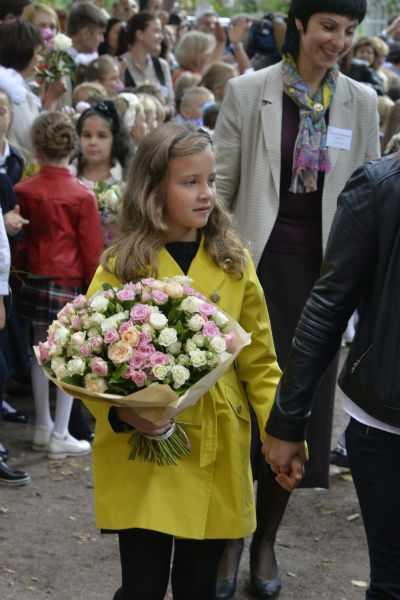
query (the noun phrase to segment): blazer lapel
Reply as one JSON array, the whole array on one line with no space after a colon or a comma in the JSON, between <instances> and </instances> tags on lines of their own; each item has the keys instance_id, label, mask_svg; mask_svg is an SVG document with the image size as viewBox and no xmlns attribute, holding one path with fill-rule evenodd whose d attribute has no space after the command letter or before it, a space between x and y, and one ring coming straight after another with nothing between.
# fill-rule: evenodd
<instances>
[{"instance_id":1,"label":"blazer lapel","mask_svg":"<svg viewBox=\"0 0 400 600\"><path fill-rule=\"evenodd\" d=\"M265 86L262 101L262 105L260 110L262 126L268 159L268 164L271 171L277 196L279 197L281 168L281 139L282 117L282 105L283 83L281 73L281 63L269 68L270 76Z\"/></svg>"},{"instance_id":2,"label":"blazer lapel","mask_svg":"<svg viewBox=\"0 0 400 600\"><path fill-rule=\"evenodd\" d=\"M331 106L329 112L329 125L345 129L352 130L353 128L353 119L350 106L351 96L347 84L346 86L344 76L339 75L336 92ZM329 182L329 176L333 173L336 162L338 158L343 151L339 149L330 147L328 151L332 167L326 177Z\"/></svg>"}]
</instances>

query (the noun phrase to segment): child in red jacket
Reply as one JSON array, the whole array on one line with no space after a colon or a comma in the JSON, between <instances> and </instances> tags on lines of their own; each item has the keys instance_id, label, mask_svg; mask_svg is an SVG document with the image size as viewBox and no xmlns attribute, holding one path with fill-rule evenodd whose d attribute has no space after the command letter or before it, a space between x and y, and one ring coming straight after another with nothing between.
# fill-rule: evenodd
<instances>
[{"instance_id":1,"label":"child in red jacket","mask_svg":"<svg viewBox=\"0 0 400 600\"><path fill-rule=\"evenodd\" d=\"M21 291L20 316L30 325L33 344L37 345L47 338L47 329L63 306L85 290L95 271L103 248L103 243L100 219L95 195L74 176L70 172L67 167L76 143L75 128L66 115L56 112L44 112L34 122L31 133L36 158L41 168L38 174L17 184L15 190L21 212L30 220L17 252L18 266L28 273ZM48 457L54 459L87 454L92 450L90 444L84 440L79 441L68 433L68 424L73 399L57 388L55 419L53 423L49 403L49 384L36 360L32 359L31 371L36 418L32 449L40 451L47 450ZM55 363L60 363L60 359L54 354L50 358Z\"/></svg>"}]
</instances>

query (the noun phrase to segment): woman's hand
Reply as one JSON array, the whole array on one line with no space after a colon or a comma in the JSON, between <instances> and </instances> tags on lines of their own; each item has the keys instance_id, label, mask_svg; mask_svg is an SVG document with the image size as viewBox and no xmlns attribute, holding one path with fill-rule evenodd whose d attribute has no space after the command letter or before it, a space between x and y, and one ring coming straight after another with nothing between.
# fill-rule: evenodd
<instances>
[{"instance_id":1,"label":"woman's hand","mask_svg":"<svg viewBox=\"0 0 400 600\"><path fill-rule=\"evenodd\" d=\"M230 24L228 27L228 36L230 42L234 47L242 41L248 29L248 23L246 18L242 17L237 21L235 25Z\"/></svg>"},{"instance_id":2,"label":"woman's hand","mask_svg":"<svg viewBox=\"0 0 400 600\"><path fill-rule=\"evenodd\" d=\"M154 424L150 421L141 417L137 414L135 410L129 407L116 407L116 410L118 417L121 421L130 425L143 433L156 436L164 433L171 427L171 423L169 421L163 424L159 425Z\"/></svg>"},{"instance_id":3,"label":"woman's hand","mask_svg":"<svg viewBox=\"0 0 400 600\"><path fill-rule=\"evenodd\" d=\"M273 472L277 475L275 479L286 491L291 491L298 486L304 474L304 464L308 459L305 442L291 442L278 439L266 434L264 440L262 451Z\"/></svg>"},{"instance_id":4,"label":"woman's hand","mask_svg":"<svg viewBox=\"0 0 400 600\"><path fill-rule=\"evenodd\" d=\"M42 105L45 110L56 110L58 106L59 101L62 95L67 91L67 87L63 77L47 85L46 86L42 100Z\"/></svg>"},{"instance_id":5,"label":"woman's hand","mask_svg":"<svg viewBox=\"0 0 400 600\"><path fill-rule=\"evenodd\" d=\"M9 211L3 215L4 219L4 223L7 234L11 237L17 234L21 230L23 226L29 224L29 220L24 219L20 214L20 209L19 205L16 205L13 210Z\"/></svg>"},{"instance_id":6,"label":"woman's hand","mask_svg":"<svg viewBox=\"0 0 400 600\"><path fill-rule=\"evenodd\" d=\"M6 320L6 313L4 303L4 298L1 294L0 296L0 330L4 328Z\"/></svg>"}]
</instances>

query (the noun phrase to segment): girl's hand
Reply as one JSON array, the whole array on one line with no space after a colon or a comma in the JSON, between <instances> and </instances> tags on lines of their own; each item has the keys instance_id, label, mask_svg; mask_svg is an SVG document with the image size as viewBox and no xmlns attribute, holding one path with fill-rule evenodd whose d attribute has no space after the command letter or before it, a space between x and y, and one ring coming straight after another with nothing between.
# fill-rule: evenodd
<instances>
[{"instance_id":1,"label":"girl's hand","mask_svg":"<svg viewBox=\"0 0 400 600\"><path fill-rule=\"evenodd\" d=\"M273 472L277 475L276 480L286 491L291 491L298 486L304 474L304 464L308 459L305 442L291 442L278 439L266 434L263 443L262 451Z\"/></svg>"},{"instance_id":2,"label":"girl's hand","mask_svg":"<svg viewBox=\"0 0 400 600\"><path fill-rule=\"evenodd\" d=\"M29 220L24 219L20 214L20 209L19 205L16 205L13 210L9 211L3 215L4 217L4 223L7 234L11 237L17 234L21 230L23 226L29 224Z\"/></svg>"},{"instance_id":3,"label":"girl's hand","mask_svg":"<svg viewBox=\"0 0 400 600\"><path fill-rule=\"evenodd\" d=\"M161 425L156 425L146 419L139 416L132 408L128 407L116 407L116 411L119 419L123 422L128 424L132 426L143 433L150 435L160 435L164 433L171 427L171 423L169 421Z\"/></svg>"},{"instance_id":4,"label":"girl's hand","mask_svg":"<svg viewBox=\"0 0 400 600\"><path fill-rule=\"evenodd\" d=\"M4 328L6 320L6 313L4 304L4 300L2 295L0 295L0 330Z\"/></svg>"}]
</instances>

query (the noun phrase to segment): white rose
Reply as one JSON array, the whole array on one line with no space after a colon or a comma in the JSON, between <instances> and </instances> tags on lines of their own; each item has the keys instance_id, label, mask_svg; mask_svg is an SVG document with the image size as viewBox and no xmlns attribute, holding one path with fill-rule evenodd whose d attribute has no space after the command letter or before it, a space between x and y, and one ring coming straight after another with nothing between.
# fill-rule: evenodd
<instances>
[{"instance_id":1,"label":"white rose","mask_svg":"<svg viewBox=\"0 0 400 600\"><path fill-rule=\"evenodd\" d=\"M222 363L223 362L229 358L231 358L231 355L227 352L222 352L216 355L217 357L218 364Z\"/></svg>"},{"instance_id":2,"label":"white rose","mask_svg":"<svg viewBox=\"0 0 400 600\"><path fill-rule=\"evenodd\" d=\"M109 304L109 302L108 298L104 297L104 295L99 295L93 298L92 299L90 305L92 310L96 311L100 313L104 313L106 310Z\"/></svg>"},{"instance_id":3,"label":"white rose","mask_svg":"<svg viewBox=\"0 0 400 600\"><path fill-rule=\"evenodd\" d=\"M214 337L216 338L212 338L209 345L209 349L214 352L219 353L224 352L226 349L226 344L225 339L224 339L220 337Z\"/></svg>"},{"instance_id":4,"label":"white rose","mask_svg":"<svg viewBox=\"0 0 400 600\"><path fill-rule=\"evenodd\" d=\"M49 353L50 357L61 356L63 353L63 349L61 345L59 344L52 344L49 349Z\"/></svg>"},{"instance_id":5,"label":"white rose","mask_svg":"<svg viewBox=\"0 0 400 600\"><path fill-rule=\"evenodd\" d=\"M181 284L177 282L170 282L172 283L167 283L164 291L165 291L170 298L177 299L183 296L184 292L183 288Z\"/></svg>"},{"instance_id":6,"label":"white rose","mask_svg":"<svg viewBox=\"0 0 400 600\"><path fill-rule=\"evenodd\" d=\"M161 313L155 312L150 315L150 317L149 321L152 327L157 330L161 330L167 325L168 321L167 317Z\"/></svg>"},{"instance_id":7,"label":"white rose","mask_svg":"<svg viewBox=\"0 0 400 600\"><path fill-rule=\"evenodd\" d=\"M194 280L187 276L183 275L177 275L170 278L166 277L162 278L169 283L173 283L176 282L183 286L190 286L194 281Z\"/></svg>"},{"instance_id":8,"label":"white rose","mask_svg":"<svg viewBox=\"0 0 400 600\"><path fill-rule=\"evenodd\" d=\"M107 318L102 321L101 326L101 330L103 334L107 331L113 329L117 329L118 327L118 322L115 315L112 316Z\"/></svg>"},{"instance_id":9,"label":"white rose","mask_svg":"<svg viewBox=\"0 0 400 600\"><path fill-rule=\"evenodd\" d=\"M229 320L222 312L218 311L211 317L212 319L218 327L222 327L228 323L230 321Z\"/></svg>"},{"instance_id":10,"label":"white rose","mask_svg":"<svg viewBox=\"0 0 400 600\"><path fill-rule=\"evenodd\" d=\"M66 364L65 361L63 357L58 356L51 359L51 368L52 370L55 374L58 380L59 379L68 375L66 368Z\"/></svg>"},{"instance_id":11,"label":"white rose","mask_svg":"<svg viewBox=\"0 0 400 600\"><path fill-rule=\"evenodd\" d=\"M199 314L195 314L188 320L187 324L190 329L194 331L200 331L203 327L205 323L205 321L203 317Z\"/></svg>"},{"instance_id":12,"label":"white rose","mask_svg":"<svg viewBox=\"0 0 400 600\"><path fill-rule=\"evenodd\" d=\"M196 350L198 348L192 339L188 339L185 344L185 350L188 354L192 351Z\"/></svg>"},{"instance_id":13,"label":"white rose","mask_svg":"<svg viewBox=\"0 0 400 600\"><path fill-rule=\"evenodd\" d=\"M71 344L75 346L78 346L84 344L86 336L86 333L84 332L77 332L71 335Z\"/></svg>"},{"instance_id":14,"label":"white rose","mask_svg":"<svg viewBox=\"0 0 400 600\"><path fill-rule=\"evenodd\" d=\"M161 365L157 365L153 367L152 372L153 374L158 380L163 381L168 374L170 370L171 369L167 366Z\"/></svg>"},{"instance_id":15,"label":"white rose","mask_svg":"<svg viewBox=\"0 0 400 600\"><path fill-rule=\"evenodd\" d=\"M167 366L168 366L172 367L175 363L175 358L172 354L168 354L167 352L166 356L168 361Z\"/></svg>"},{"instance_id":16,"label":"white rose","mask_svg":"<svg viewBox=\"0 0 400 600\"><path fill-rule=\"evenodd\" d=\"M88 314L83 314L81 317L82 321L82 325L83 329L90 329L91 325L91 323L90 318Z\"/></svg>"},{"instance_id":17,"label":"white rose","mask_svg":"<svg viewBox=\"0 0 400 600\"><path fill-rule=\"evenodd\" d=\"M87 333L88 337L88 338L93 337L101 337L100 331L96 328L93 327L89 329Z\"/></svg>"},{"instance_id":18,"label":"white rose","mask_svg":"<svg viewBox=\"0 0 400 600\"><path fill-rule=\"evenodd\" d=\"M129 311L127 310L125 311L119 312L114 315L114 317L118 322L127 321L129 318Z\"/></svg>"},{"instance_id":19,"label":"white rose","mask_svg":"<svg viewBox=\"0 0 400 600\"><path fill-rule=\"evenodd\" d=\"M144 323L142 326L142 330L148 333L153 336L154 334L154 328L149 324L151 323Z\"/></svg>"},{"instance_id":20,"label":"white rose","mask_svg":"<svg viewBox=\"0 0 400 600\"><path fill-rule=\"evenodd\" d=\"M177 333L175 329L166 327L160 332L158 339L158 343L166 347L177 342Z\"/></svg>"},{"instance_id":21,"label":"white rose","mask_svg":"<svg viewBox=\"0 0 400 600\"><path fill-rule=\"evenodd\" d=\"M197 349L192 351L189 354L192 366L196 368L206 365L206 353L201 350Z\"/></svg>"},{"instance_id":22,"label":"white rose","mask_svg":"<svg viewBox=\"0 0 400 600\"><path fill-rule=\"evenodd\" d=\"M194 296L189 296L183 300L181 304L181 308L185 311L191 313L197 312L198 310L199 304L203 302L196 297Z\"/></svg>"},{"instance_id":23,"label":"white rose","mask_svg":"<svg viewBox=\"0 0 400 600\"><path fill-rule=\"evenodd\" d=\"M66 35L61 33L57 33L54 37L52 41L53 41L54 50L66 52L72 45L72 41L71 38Z\"/></svg>"},{"instance_id":24,"label":"white rose","mask_svg":"<svg viewBox=\"0 0 400 600\"><path fill-rule=\"evenodd\" d=\"M91 327L97 327L101 326L102 322L105 320L105 316L102 314L98 312L94 312L89 318L89 322Z\"/></svg>"},{"instance_id":25,"label":"white rose","mask_svg":"<svg viewBox=\"0 0 400 600\"><path fill-rule=\"evenodd\" d=\"M190 376L190 372L185 366L181 365L174 365L171 370L172 377L174 382L174 388L178 388L180 387L188 380Z\"/></svg>"},{"instance_id":26,"label":"white rose","mask_svg":"<svg viewBox=\"0 0 400 600\"><path fill-rule=\"evenodd\" d=\"M118 194L112 189L108 189L107 191L103 193L102 198L104 202L105 206L106 209L113 212L118 212L120 201Z\"/></svg>"},{"instance_id":27,"label":"white rose","mask_svg":"<svg viewBox=\"0 0 400 600\"><path fill-rule=\"evenodd\" d=\"M204 347L205 339L204 335L198 332L199 333L194 334L191 339L198 348Z\"/></svg>"},{"instance_id":28,"label":"white rose","mask_svg":"<svg viewBox=\"0 0 400 600\"><path fill-rule=\"evenodd\" d=\"M56 329L54 340L56 341L56 343L62 346L63 346L69 341L70 337L70 333L68 329L63 326L61 326Z\"/></svg>"},{"instance_id":29,"label":"white rose","mask_svg":"<svg viewBox=\"0 0 400 600\"><path fill-rule=\"evenodd\" d=\"M67 368L68 372L71 376L76 374L79 375L83 375L83 374L85 370L85 361L80 358L75 358L70 360L67 364Z\"/></svg>"},{"instance_id":30,"label":"white rose","mask_svg":"<svg viewBox=\"0 0 400 600\"><path fill-rule=\"evenodd\" d=\"M190 359L188 355L184 354L180 354L177 358L178 365L179 364L187 366L190 365Z\"/></svg>"},{"instance_id":31,"label":"white rose","mask_svg":"<svg viewBox=\"0 0 400 600\"><path fill-rule=\"evenodd\" d=\"M207 361L207 366L211 368L215 367L219 362L219 354L209 353L207 351L206 355Z\"/></svg>"},{"instance_id":32,"label":"white rose","mask_svg":"<svg viewBox=\"0 0 400 600\"><path fill-rule=\"evenodd\" d=\"M178 354L180 352L182 345L182 343L178 341L168 345L168 352L174 355Z\"/></svg>"}]
</instances>

